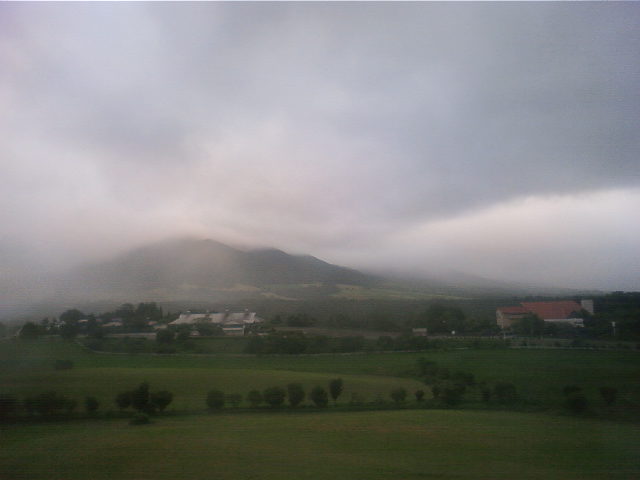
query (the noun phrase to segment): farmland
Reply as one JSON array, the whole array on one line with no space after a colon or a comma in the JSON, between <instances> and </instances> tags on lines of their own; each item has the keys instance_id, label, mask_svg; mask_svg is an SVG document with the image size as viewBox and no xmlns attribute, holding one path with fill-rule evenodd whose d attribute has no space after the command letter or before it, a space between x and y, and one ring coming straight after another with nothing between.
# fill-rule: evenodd
<instances>
[{"instance_id":1,"label":"farmland","mask_svg":"<svg viewBox=\"0 0 640 480\"><path fill-rule=\"evenodd\" d=\"M562 388L567 385L581 386L594 405L598 405L598 388L605 385L615 387L627 412L636 413L640 404L640 354L636 351L543 350L509 349L481 350L474 349L429 351L414 353L378 353L351 355L270 356L237 355L118 355L93 353L72 342L63 342L53 337L31 342L17 342L7 341L0 343L0 377L3 393L26 395L45 388L80 396L95 395L101 398L104 408L114 408L112 401L117 389L130 387L147 380L154 387L173 390L176 395L174 408L202 408L205 389L219 388L227 392L246 394L250 389L298 381L308 388L321 384L336 376L345 376L345 395L340 399L346 402L355 391L371 400L378 395L386 396L393 387L403 386L410 392L425 386L416 379L415 365L418 358L425 358L453 371L473 372L477 381L491 382L504 381L513 383L522 399L541 408L550 408L562 401ZM70 359L74 365L74 369L63 371L54 370L53 363L60 359Z\"/></svg>"},{"instance_id":2,"label":"farmland","mask_svg":"<svg viewBox=\"0 0 640 480\"><path fill-rule=\"evenodd\" d=\"M95 396L101 404L96 418L88 418L81 407L70 418L39 421L36 416L3 426L0 442L0 469L3 479L146 478L280 478L294 475L312 479L330 476L353 479L440 478L548 478L552 479L633 478L640 474L637 438L640 356L634 349L617 351L496 349L434 350L416 353L374 353L350 355L311 355L305 356L98 354L77 344L52 337L29 342L9 340L0 343L0 392L22 398L50 389L81 402L86 395ZM473 373L478 382L513 382L520 398L515 406L484 405L472 390L457 409L432 409L416 403L412 394L418 389L430 390L416 375L416 363L420 357L449 369ZM237 408L229 406L208 414L204 400L209 389L245 395L251 390L297 382L308 392L314 385L325 385L336 376L344 380L345 389L336 406L317 410L308 399L298 408L251 409L245 399ZM118 413L113 399L118 392L132 388L147 381L153 390L170 390L175 396L166 414L153 417L150 425L132 426ZM590 402L585 415L572 416L562 409L563 388L568 385L579 385ZM597 390L603 385L614 387L619 391L617 404L606 408ZM410 394L400 409L394 408L388 394L395 388L404 388ZM350 408L349 403L354 394L368 405L366 412ZM60 370L54 368L56 360L68 360L73 368Z\"/></svg>"}]
</instances>

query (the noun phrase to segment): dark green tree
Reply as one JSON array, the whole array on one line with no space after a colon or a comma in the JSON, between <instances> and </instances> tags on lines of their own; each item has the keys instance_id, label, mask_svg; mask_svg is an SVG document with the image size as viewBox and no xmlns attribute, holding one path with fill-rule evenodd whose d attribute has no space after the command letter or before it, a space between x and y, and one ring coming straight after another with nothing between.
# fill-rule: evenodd
<instances>
[{"instance_id":1,"label":"dark green tree","mask_svg":"<svg viewBox=\"0 0 640 480\"><path fill-rule=\"evenodd\" d=\"M604 386L606 387L600 387L599 390L600 393L607 406L611 406L616 402L618 390L614 387L610 387Z\"/></svg>"},{"instance_id":2,"label":"dark green tree","mask_svg":"<svg viewBox=\"0 0 640 480\"><path fill-rule=\"evenodd\" d=\"M407 393L406 389L400 387L392 390L390 395L393 401L397 404L403 403L406 399Z\"/></svg>"},{"instance_id":3,"label":"dark green tree","mask_svg":"<svg viewBox=\"0 0 640 480\"><path fill-rule=\"evenodd\" d=\"M144 382L131 392L131 404L134 409L143 412L147 412L150 408L150 396L149 387L148 383Z\"/></svg>"},{"instance_id":4,"label":"dark green tree","mask_svg":"<svg viewBox=\"0 0 640 480\"><path fill-rule=\"evenodd\" d=\"M331 397L336 404L337 400L343 391L343 382L342 378L337 378L330 381L329 385L329 389Z\"/></svg>"},{"instance_id":5,"label":"dark green tree","mask_svg":"<svg viewBox=\"0 0 640 480\"><path fill-rule=\"evenodd\" d=\"M131 406L132 402L132 392L130 391L124 391L126 392L121 392L116 395L115 402L116 404L120 410L123 410Z\"/></svg>"},{"instance_id":6,"label":"dark green tree","mask_svg":"<svg viewBox=\"0 0 640 480\"><path fill-rule=\"evenodd\" d=\"M247 398L253 408L257 407L263 402L263 398L261 393L257 390L253 390L248 393Z\"/></svg>"},{"instance_id":7,"label":"dark green tree","mask_svg":"<svg viewBox=\"0 0 640 480\"><path fill-rule=\"evenodd\" d=\"M25 406L30 413L37 413L43 416L51 416L65 412L70 414L76 406L75 400L70 399L53 391L47 391L32 397L25 399Z\"/></svg>"},{"instance_id":8,"label":"dark green tree","mask_svg":"<svg viewBox=\"0 0 640 480\"><path fill-rule=\"evenodd\" d=\"M433 384L432 389L433 397L448 406L453 406L460 403L465 392L465 386L448 380L443 380Z\"/></svg>"},{"instance_id":9,"label":"dark green tree","mask_svg":"<svg viewBox=\"0 0 640 480\"><path fill-rule=\"evenodd\" d=\"M172 330L168 329L161 329L157 331L156 336L156 343L165 345L170 344L174 341L175 337L175 333Z\"/></svg>"},{"instance_id":10,"label":"dark green tree","mask_svg":"<svg viewBox=\"0 0 640 480\"><path fill-rule=\"evenodd\" d=\"M210 410L220 409L224 407L225 403L225 395L223 391L217 390L212 390L207 393L206 404Z\"/></svg>"},{"instance_id":11,"label":"dark green tree","mask_svg":"<svg viewBox=\"0 0 640 480\"><path fill-rule=\"evenodd\" d=\"M12 415L17 409L19 405L18 399L14 395L8 394L0 394L0 419L6 418Z\"/></svg>"},{"instance_id":12,"label":"dark green tree","mask_svg":"<svg viewBox=\"0 0 640 480\"><path fill-rule=\"evenodd\" d=\"M156 392L152 392L150 395L150 403L162 413L166 408L173 400L173 395L171 392L164 390Z\"/></svg>"},{"instance_id":13,"label":"dark green tree","mask_svg":"<svg viewBox=\"0 0 640 480\"><path fill-rule=\"evenodd\" d=\"M305 392L303 388L300 384L296 383L292 383L287 386L288 401L291 407L296 407L304 400L305 396Z\"/></svg>"},{"instance_id":14,"label":"dark green tree","mask_svg":"<svg viewBox=\"0 0 640 480\"><path fill-rule=\"evenodd\" d=\"M86 412L90 415L94 415L97 411L99 407L99 402L96 398L92 396L89 396L85 398L85 408Z\"/></svg>"},{"instance_id":15,"label":"dark green tree","mask_svg":"<svg viewBox=\"0 0 640 480\"><path fill-rule=\"evenodd\" d=\"M274 387L270 387L264 390L263 394L263 398L266 403L270 406L275 408L281 406L284 402L286 395L286 391L282 387L276 386Z\"/></svg>"},{"instance_id":16,"label":"dark green tree","mask_svg":"<svg viewBox=\"0 0 640 480\"><path fill-rule=\"evenodd\" d=\"M235 394L230 394L226 395L226 401L230 404L235 408L237 408L241 403L243 398L242 394L234 393Z\"/></svg>"},{"instance_id":17,"label":"dark green tree","mask_svg":"<svg viewBox=\"0 0 640 480\"><path fill-rule=\"evenodd\" d=\"M499 382L495 384L493 391L494 396L499 403L504 404L508 404L512 403L516 401L517 397L516 387L512 383L504 382Z\"/></svg>"},{"instance_id":18,"label":"dark green tree","mask_svg":"<svg viewBox=\"0 0 640 480\"><path fill-rule=\"evenodd\" d=\"M19 330L19 338L27 340L32 340L38 338L41 334L41 328L33 322L28 322Z\"/></svg>"},{"instance_id":19,"label":"dark green tree","mask_svg":"<svg viewBox=\"0 0 640 480\"><path fill-rule=\"evenodd\" d=\"M310 398L314 404L318 407L326 407L328 404L328 396L327 392L324 388L320 386L316 386L311 390L310 394Z\"/></svg>"},{"instance_id":20,"label":"dark green tree","mask_svg":"<svg viewBox=\"0 0 640 480\"><path fill-rule=\"evenodd\" d=\"M224 336L224 332L221 326L217 324L215 324L208 322L198 322L195 327L196 331L198 332L200 336Z\"/></svg>"},{"instance_id":21,"label":"dark green tree","mask_svg":"<svg viewBox=\"0 0 640 480\"><path fill-rule=\"evenodd\" d=\"M424 398L425 392L422 390L420 389L415 391L415 395L416 401L421 402Z\"/></svg>"},{"instance_id":22,"label":"dark green tree","mask_svg":"<svg viewBox=\"0 0 640 480\"><path fill-rule=\"evenodd\" d=\"M575 414L583 413L587 409L588 405L588 401L585 395L581 392L573 392L566 396L565 405L568 410Z\"/></svg>"},{"instance_id":23,"label":"dark green tree","mask_svg":"<svg viewBox=\"0 0 640 480\"><path fill-rule=\"evenodd\" d=\"M533 336L539 336L543 334L545 326L545 322L538 316L534 314L528 314L518 321L513 324L512 328L514 332L520 335Z\"/></svg>"}]
</instances>

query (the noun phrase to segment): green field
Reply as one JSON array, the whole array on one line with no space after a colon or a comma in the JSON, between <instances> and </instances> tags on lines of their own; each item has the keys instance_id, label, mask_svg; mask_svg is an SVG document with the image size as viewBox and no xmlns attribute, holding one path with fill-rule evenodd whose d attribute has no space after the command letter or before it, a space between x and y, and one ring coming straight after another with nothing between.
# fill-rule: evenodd
<instances>
[{"instance_id":1,"label":"green field","mask_svg":"<svg viewBox=\"0 0 640 480\"><path fill-rule=\"evenodd\" d=\"M21 398L49 390L79 400L80 410L72 418L45 420L23 418L0 429L0 479L157 479L161 478L224 479L319 478L374 479L450 478L463 479L627 479L640 477L638 425L640 398L640 354L636 351L540 350L452 350L405 353L299 356L96 354L75 343L50 337L31 342L11 340L0 341L0 392ZM460 410L417 410L415 401L409 399L404 410L344 411L353 393L370 402L386 398L394 387L405 387L410 395L417 389L430 390L415 377L416 360L423 357L441 366L473 373L479 382L508 381L516 385L521 402L509 408L547 411L541 414L490 410L470 394ZM342 409L282 408L275 411L226 408L216 414L205 414L205 395L211 388L245 395L250 390L299 381L306 390L342 376L346 388L339 400ZM129 426L127 419L105 415L116 408L113 400L116 393L133 388L146 380L153 390L167 389L175 394L168 414L154 417L151 425ZM591 407L585 416L571 417L562 411L562 388L568 384L582 387ZM97 419L83 418L81 404L86 395L96 396L101 403ZM597 388L604 385L616 387L620 395L615 407L604 407ZM72 360L73 369L54 370L55 360Z\"/></svg>"},{"instance_id":2,"label":"green field","mask_svg":"<svg viewBox=\"0 0 640 480\"><path fill-rule=\"evenodd\" d=\"M636 425L520 413L410 410L385 412L207 415L162 418L150 425L134 427L121 420L24 425L5 428L0 439L0 470L2 479L110 479L271 479L294 478L317 479L413 479L424 478L487 479L631 479L640 476L640 458Z\"/></svg>"},{"instance_id":3,"label":"green field","mask_svg":"<svg viewBox=\"0 0 640 480\"><path fill-rule=\"evenodd\" d=\"M460 370L473 373L479 382L507 381L514 384L522 400L530 404L552 408L562 402L562 388L567 385L580 385L594 407L600 405L599 386L612 386L619 390L619 404L625 408L627 414L638 416L640 404L640 352L632 350L617 351L563 350L524 350L518 349L429 351L421 353L402 353L300 356L271 356L227 355L205 356L175 355L124 355L92 353L75 343L63 342L57 339L44 339L34 342L5 341L0 343L0 393L29 394L49 388L81 399L88 394L97 396L113 408L112 399L119 390L131 388L141 381L148 381L154 389L169 389L175 393L175 408L202 408L206 390L217 388L230 393L243 393L275 384L285 385L293 381L302 383L307 388L327 383L329 379L341 376L345 379L345 392L340 401L347 402L354 391L370 400L377 395L387 395L395 386L404 386L410 393L423 386L414 377L417 358L424 357L454 371ZM72 370L55 371L52 364L58 359L71 359L75 365Z\"/></svg>"},{"instance_id":4,"label":"green field","mask_svg":"<svg viewBox=\"0 0 640 480\"><path fill-rule=\"evenodd\" d=\"M207 391L214 389L245 395L252 389L262 390L275 385L285 386L290 383L299 383L308 391L317 385L326 387L331 379L342 376L345 387L340 401L347 403L355 392L365 401L372 401L379 397L387 398L394 388L402 387L411 392L426 387L416 379L366 373L325 370L320 365L311 369L295 368L296 359L291 357L266 358L250 357L225 357L135 355L112 355L91 353L74 343L47 339L37 342L12 344L4 342L0 366L0 393L13 394L21 398L50 390L81 401L87 396L96 396L104 410L115 409L114 399L117 393L132 389L142 382L148 382L153 390L169 390L175 394L171 409L197 411L204 410ZM52 367L56 359L68 359L74 361L74 368L67 370L56 370Z\"/></svg>"}]
</instances>

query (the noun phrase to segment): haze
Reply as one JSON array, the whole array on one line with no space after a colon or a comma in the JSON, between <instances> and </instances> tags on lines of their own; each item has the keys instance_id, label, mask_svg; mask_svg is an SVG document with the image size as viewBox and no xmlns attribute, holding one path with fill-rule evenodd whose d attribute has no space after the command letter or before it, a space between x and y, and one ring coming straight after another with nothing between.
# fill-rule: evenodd
<instances>
[{"instance_id":1,"label":"haze","mask_svg":"<svg viewBox=\"0 0 640 480\"><path fill-rule=\"evenodd\" d=\"M633 3L588 3L581 3L35 3L0 4L0 266L5 277L27 269L37 272L107 257L139 245L175 237L195 236L248 247L271 246L356 268L422 274L451 269L506 281L609 290L640 290L640 161L640 5Z\"/></svg>"}]
</instances>

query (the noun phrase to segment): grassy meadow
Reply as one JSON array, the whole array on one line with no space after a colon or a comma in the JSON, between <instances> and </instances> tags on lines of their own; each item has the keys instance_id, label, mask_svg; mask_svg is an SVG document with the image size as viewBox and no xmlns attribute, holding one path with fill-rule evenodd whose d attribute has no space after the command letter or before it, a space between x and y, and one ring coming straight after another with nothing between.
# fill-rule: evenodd
<instances>
[{"instance_id":1,"label":"grassy meadow","mask_svg":"<svg viewBox=\"0 0 640 480\"><path fill-rule=\"evenodd\" d=\"M161 418L149 425L133 427L122 420L34 424L3 430L0 442L0 469L3 479L96 479L265 479L297 478L314 479L403 479L436 478L477 479L636 479L640 473L636 425L525 413L424 410L400 411L272 414L260 413L237 415L220 414Z\"/></svg>"},{"instance_id":2,"label":"grassy meadow","mask_svg":"<svg viewBox=\"0 0 640 480\"><path fill-rule=\"evenodd\" d=\"M33 342L0 341L0 382L2 393L26 395L47 389L82 399L87 395L97 396L105 408L114 408L113 398L118 391L133 387L143 381L148 381L154 390L167 389L175 393L173 409L204 409L204 397L208 390L215 388L231 393L245 394L250 390L299 381L307 390L318 384L326 385L331 378L342 376L345 382L345 391L339 401L347 402L354 391L369 401L380 395L387 397L392 388L403 386L410 393L425 386L414 376L417 358L425 358L451 370L474 373L476 381L492 382L501 381L511 382L516 386L519 397L526 403L544 408L551 408L562 402L564 385L578 385L596 408L602 403L598 391L602 385L618 388L619 405L629 414L638 415L640 407L640 352L631 350L611 351L545 349L468 349L406 353L337 354L301 356L201 355L101 354L92 352L73 342L64 342L54 338L44 338ZM73 360L74 368L70 370L53 370L54 361L61 359Z\"/></svg>"},{"instance_id":3,"label":"grassy meadow","mask_svg":"<svg viewBox=\"0 0 640 480\"><path fill-rule=\"evenodd\" d=\"M640 479L640 447L638 426L640 398L640 353L632 350L613 351L496 349L436 350L419 353L336 354L304 356L97 354L76 343L44 338L30 342L10 340L0 341L0 393L23 397L51 390L78 400L78 414L66 419L26 420L0 426L0 479L148 479L177 478L265 479L285 478L404 479L421 478L494 479ZM486 406L471 394L460 409L417 409L411 395L417 389L430 390L416 376L415 364L421 356L453 371L472 372L479 382L505 381L514 383L521 401L512 408L523 411L501 411L499 405ZM345 390L337 403L345 408L320 410L308 406L294 410L286 406L275 411L225 408L215 413L206 413L204 398L210 389L246 395L249 390L300 382L307 392L315 385L325 385L336 376L344 379ZM153 417L151 425L131 426L126 418L104 414L117 409L113 400L117 392L132 389L146 380L154 391L167 389L175 395L167 414ZM353 392L369 403L383 397L388 403L390 391L402 386L410 393L404 409L355 411L346 407ZM586 415L571 416L562 410L563 386L580 385L591 404ZM82 400L89 395L97 397L101 404L96 419L82 416ZM604 385L618 388L618 404L605 408L597 389ZM72 360L73 369L55 370L55 360Z\"/></svg>"}]
</instances>

